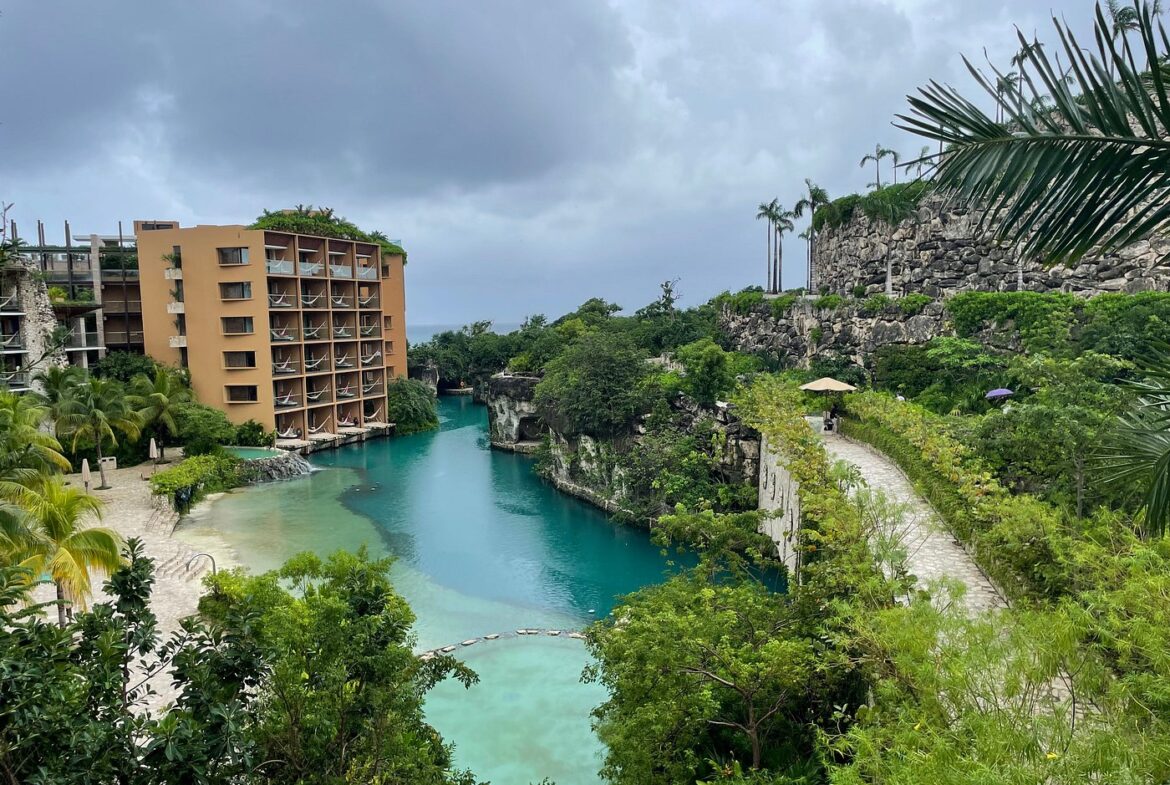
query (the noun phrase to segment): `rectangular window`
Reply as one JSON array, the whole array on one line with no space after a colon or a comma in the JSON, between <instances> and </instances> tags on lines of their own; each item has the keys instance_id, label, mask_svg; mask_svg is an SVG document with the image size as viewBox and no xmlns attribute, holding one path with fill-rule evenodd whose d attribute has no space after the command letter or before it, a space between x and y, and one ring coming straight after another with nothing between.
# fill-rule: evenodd
<instances>
[{"instance_id":1,"label":"rectangular window","mask_svg":"<svg viewBox=\"0 0 1170 785\"><path fill-rule=\"evenodd\" d=\"M250 334L254 332L253 321L253 317L221 317L222 328L223 334Z\"/></svg>"},{"instance_id":2,"label":"rectangular window","mask_svg":"<svg viewBox=\"0 0 1170 785\"><path fill-rule=\"evenodd\" d=\"M385 345L387 354L394 354L394 341L387 341Z\"/></svg>"},{"instance_id":3,"label":"rectangular window","mask_svg":"<svg viewBox=\"0 0 1170 785\"><path fill-rule=\"evenodd\" d=\"M228 402L235 403L255 402L258 400L257 385L228 385L226 388L226 398Z\"/></svg>"},{"instance_id":4,"label":"rectangular window","mask_svg":"<svg viewBox=\"0 0 1170 785\"><path fill-rule=\"evenodd\" d=\"M256 353L253 351L225 351L223 354L225 367L234 369L247 368L256 368Z\"/></svg>"},{"instance_id":5,"label":"rectangular window","mask_svg":"<svg viewBox=\"0 0 1170 785\"><path fill-rule=\"evenodd\" d=\"M249 263L248 256L248 248L244 247L236 248L217 248L220 266L245 265Z\"/></svg>"},{"instance_id":6,"label":"rectangular window","mask_svg":"<svg viewBox=\"0 0 1170 785\"><path fill-rule=\"evenodd\" d=\"M247 300L252 298L251 282L232 282L230 283L220 283L219 287L221 300Z\"/></svg>"}]
</instances>

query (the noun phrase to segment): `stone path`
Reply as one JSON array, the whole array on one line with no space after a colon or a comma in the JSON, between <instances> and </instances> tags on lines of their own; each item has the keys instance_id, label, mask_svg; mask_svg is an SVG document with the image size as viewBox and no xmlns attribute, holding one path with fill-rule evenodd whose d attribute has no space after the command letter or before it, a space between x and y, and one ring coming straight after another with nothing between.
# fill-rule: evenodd
<instances>
[{"instance_id":1,"label":"stone path","mask_svg":"<svg viewBox=\"0 0 1170 785\"><path fill-rule=\"evenodd\" d=\"M901 540L908 553L908 569L923 584L945 578L959 581L967 588L961 603L973 614L1007 606L1001 594L962 546L944 527L933 510L918 493L905 475L890 459L866 445L849 440L835 432L823 433L819 417L814 423L831 458L845 461L857 467L869 487L882 490L891 498L905 505L908 511Z\"/></svg>"},{"instance_id":2,"label":"stone path","mask_svg":"<svg viewBox=\"0 0 1170 785\"><path fill-rule=\"evenodd\" d=\"M578 640L584 640L586 636L579 631L569 630L538 628L522 628L509 632L489 634L464 640L459 643L442 646L420 652L415 655L420 659L426 661L441 653L449 654L463 647L469 647L481 642L488 642L503 639L517 638L523 636L542 636L563 637Z\"/></svg>"}]
</instances>

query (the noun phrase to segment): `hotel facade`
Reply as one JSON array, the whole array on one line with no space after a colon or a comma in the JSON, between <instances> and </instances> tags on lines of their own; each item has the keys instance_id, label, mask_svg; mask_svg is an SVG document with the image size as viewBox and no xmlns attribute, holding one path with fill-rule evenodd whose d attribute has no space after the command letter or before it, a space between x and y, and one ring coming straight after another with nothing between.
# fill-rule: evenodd
<instances>
[{"instance_id":1,"label":"hotel facade","mask_svg":"<svg viewBox=\"0 0 1170 785\"><path fill-rule=\"evenodd\" d=\"M406 373L404 258L387 254L375 243L233 226L199 226L182 228L174 221L135 222L142 324L146 354L161 362L190 369L193 389L201 402L222 409L235 424L254 419L284 439L311 439L386 425L386 383Z\"/></svg>"}]
</instances>

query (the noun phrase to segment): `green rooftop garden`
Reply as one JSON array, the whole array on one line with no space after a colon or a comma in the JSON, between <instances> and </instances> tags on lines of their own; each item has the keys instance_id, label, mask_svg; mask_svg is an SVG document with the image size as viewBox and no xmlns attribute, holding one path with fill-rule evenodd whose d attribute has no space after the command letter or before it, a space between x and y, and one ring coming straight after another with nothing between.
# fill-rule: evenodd
<instances>
[{"instance_id":1,"label":"green rooftop garden","mask_svg":"<svg viewBox=\"0 0 1170 785\"><path fill-rule=\"evenodd\" d=\"M291 209L275 211L265 210L249 228L295 233L360 241L379 244L384 255L401 255L405 264L407 257L406 251L399 245L392 242L381 231L367 232L346 219L335 214L332 208L298 205Z\"/></svg>"}]
</instances>

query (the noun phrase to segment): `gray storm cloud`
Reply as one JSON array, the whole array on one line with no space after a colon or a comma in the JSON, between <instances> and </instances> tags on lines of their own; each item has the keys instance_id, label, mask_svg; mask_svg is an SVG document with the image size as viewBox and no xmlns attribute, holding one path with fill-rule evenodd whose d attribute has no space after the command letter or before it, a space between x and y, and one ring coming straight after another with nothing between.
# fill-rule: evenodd
<instances>
[{"instance_id":1,"label":"gray storm cloud","mask_svg":"<svg viewBox=\"0 0 1170 785\"><path fill-rule=\"evenodd\" d=\"M411 322L462 322L485 317L511 322L532 311L557 314L594 295L634 308L654 297L657 282L678 277L688 304L763 280L763 229L753 219L755 203L772 197L794 202L807 175L836 195L862 190L869 179L856 162L877 141L911 154L921 145L889 125L908 93L930 78L968 85L958 55L988 52L1002 64L1014 52L1014 25L1046 35L1051 9L1088 26L1092 5L1082 0L960 3L933 0L682 3L560 1L555 3L356 0L334 3L123 0L0 0L0 195L25 227L38 219L95 232L137 217L174 217L186 223L247 222L263 209L304 202L330 205L354 221L402 238L410 251L408 305ZM800 285L802 247L795 238L787 243L786 281Z\"/></svg>"}]
</instances>

